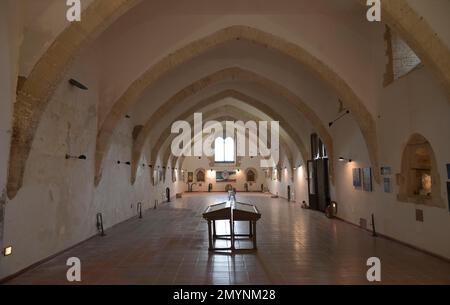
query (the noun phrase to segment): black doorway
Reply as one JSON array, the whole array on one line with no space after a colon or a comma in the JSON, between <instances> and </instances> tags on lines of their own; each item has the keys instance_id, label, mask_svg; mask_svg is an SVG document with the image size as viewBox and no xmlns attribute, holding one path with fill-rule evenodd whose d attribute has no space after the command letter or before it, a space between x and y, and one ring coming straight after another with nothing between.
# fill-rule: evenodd
<instances>
[{"instance_id":1,"label":"black doorway","mask_svg":"<svg viewBox=\"0 0 450 305\"><path fill-rule=\"evenodd\" d=\"M307 163L308 191L310 208L316 210L324 212L326 208L330 203L331 200L329 190L329 161L325 146L317 135L316 133L311 136L311 155L314 160L308 160Z\"/></svg>"},{"instance_id":2,"label":"black doorway","mask_svg":"<svg viewBox=\"0 0 450 305\"><path fill-rule=\"evenodd\" d=\"M170 197L171 199L170 192L170 188L166 188L166 196L167 202L171 202L171 200Z\"/></svg>"}]
</instances>

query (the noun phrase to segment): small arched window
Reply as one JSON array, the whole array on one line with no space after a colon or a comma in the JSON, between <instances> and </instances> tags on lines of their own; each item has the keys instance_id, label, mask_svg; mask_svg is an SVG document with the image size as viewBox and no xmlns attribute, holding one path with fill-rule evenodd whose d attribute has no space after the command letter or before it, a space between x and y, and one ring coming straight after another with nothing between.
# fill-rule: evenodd
<instances>
[{"instance_id":1,"label":"small arched window","mask_svg":"<svg viewBox=\"0 0 450 305\"><path fill-rule=\"evenodd\" d=\"M220 137L215 139L215 162L222 163L234 163L235 161L235 150L234 139L230 137L228 137L224 139Z\"/></svg>"}]
</instances>

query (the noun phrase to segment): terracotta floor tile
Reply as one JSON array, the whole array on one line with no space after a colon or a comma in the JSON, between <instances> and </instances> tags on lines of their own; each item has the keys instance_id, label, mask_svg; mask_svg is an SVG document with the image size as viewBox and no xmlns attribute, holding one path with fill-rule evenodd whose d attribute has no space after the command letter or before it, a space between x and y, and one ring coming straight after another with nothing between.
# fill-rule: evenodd
<instances>
[{"instance_id":1,"label":"terracotta floor tile","mask_svg":"<svg viewBox=\"0 0 450 305\"><path fill-rule=\"evenodd\" d=\"M256 204L263 216L257 225L258 251L237 254L208 252L207 226L201 215L207 205L226 200L226 194L215 193L211 194L185 194L183 199L162 205L156 210L146 210L143 219L132 219L107 231L107 237L96 237L13 279L8 284L66 284L66 258L75 256L82 260L82 284L191 284L195 285L220 284L368 284L365 275L367 271L366 260L372 256L380 257L382 264L382 284L450 284L450 263L392 241L381 238L374 238L367 232L342 222L326 218L322 213L301 209L299 204L289 203L282 199L274 199L262 194L238 194L238 200ZM217 225L219 232L228 232L229 226L224 222ZM238 224L238 229L245 232L249 228L244 224ZM238 241L239 246L248 246L248 242ZM218 244L229 244L229 241L219 241Z\"/></svg>"}]
</instances>

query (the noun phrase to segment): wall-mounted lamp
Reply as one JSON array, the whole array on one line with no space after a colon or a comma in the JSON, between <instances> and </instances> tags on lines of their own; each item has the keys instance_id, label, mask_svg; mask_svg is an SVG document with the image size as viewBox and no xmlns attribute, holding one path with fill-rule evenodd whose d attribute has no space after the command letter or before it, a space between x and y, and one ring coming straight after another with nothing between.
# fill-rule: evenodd
<instances>
[{"instance_id":1,"label":"wall-mounted lamp","mask_svg":"<svg viewBox=\"0 0 450 305\"><path fill-rule=\"evenodd\" d=\"M331 122L329 123L329 127L331 127L334 123L342 118L348 114L350 114L350 111L348 110L343 114L341 115L337 118Z\"/></svg>"},{"instance_id":2,"label":"wall-mounted lamp","mask_svg":"<svg viewBox=\"0 0 450 305\"><path fill-rule=\"evenodd\" d=\"M68 154L66 154L65 157L66 160L71 159L85 160L88 158L84 155L76 156L72 156Z\"/></svg>"},{"instance_id":3,"label":"wall-mounted lamp","mask_svg":"<svg viewBox=\"0 0 450 305\"><path fill-rule=\"evenodd\" d=\"M5 256L9 256L12 255L12 246L10 246L6 247L3 251L3 255Z\"/></svg>"},{"instance_id":4,"label":"wall-mounted lamp","mask_svg":"<svg viewBox=\"0 0 450 305\"><path fill-rule=\"evenodd\" d=\"M82 90L88 90L88 87L79 82L74 79L70 79L69 82L72 86L76 87Z\"/></svg>"},{"instance_id":5,"label":"wall-mounted lamp","mask_svg":"<svg viewBox=\"0 0 450 305\"><path fill-rule=\"evenodd\" d=\"M346 161L350 163L354 160L350 159L348 159L341 157L339 157L339 161L342 162L346 162Z\"/></svg>"},{"instance_id":6,"label":"wall-mounted lamp","mask_svg":"<svg viewBox=\"0 0 450 305\"><path fill-rule=\"evenodd\" d=\"M127 165L131 165L131 162L127 161L129 162L125 162L117 161L117 164L122 164L123 163Z\"/></svg>"}]
</instances>

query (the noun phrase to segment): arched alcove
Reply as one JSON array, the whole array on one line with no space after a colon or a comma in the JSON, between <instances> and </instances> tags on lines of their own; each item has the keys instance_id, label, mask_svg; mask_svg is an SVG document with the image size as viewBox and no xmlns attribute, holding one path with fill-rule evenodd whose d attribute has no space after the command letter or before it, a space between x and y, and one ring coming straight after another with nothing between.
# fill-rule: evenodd
<instances>
[{"instance_id":1,"label":"arched alcove","mask_svg":"<svg viewBox=\"0 0 450 305\"><path fill-rule=\"evenodd\" d=\"M245 174L247 183L248 182L256 182L257 177L257 173L256 169L252 168L247 168Z\"/></svg>"},{"instance_id":2,"label":"arched alcove","mask_svg":"<svg viewBox=\"0 0 450 305\"><path fill-rule=\"evenodd\" d=\"M206 173L205 169L201 168L197 169L196 169L195 173L196 181L199 182L205 182L205 173Z\"/></svg>"},{"instance_id":3,"label":"arched alcove","mask_svg":"<svg viewBox=\"0 0 450 305\"><path fill-rule=\"evenodd\" d=\"M440 178L434 152L430 143L426 138L419 134L413 134L408 141L403 151L401 167L400 186L398 197L399 201L439 207L445 208L444 203L441 197L441 189Z\"/></svg>"}]
</instances>

